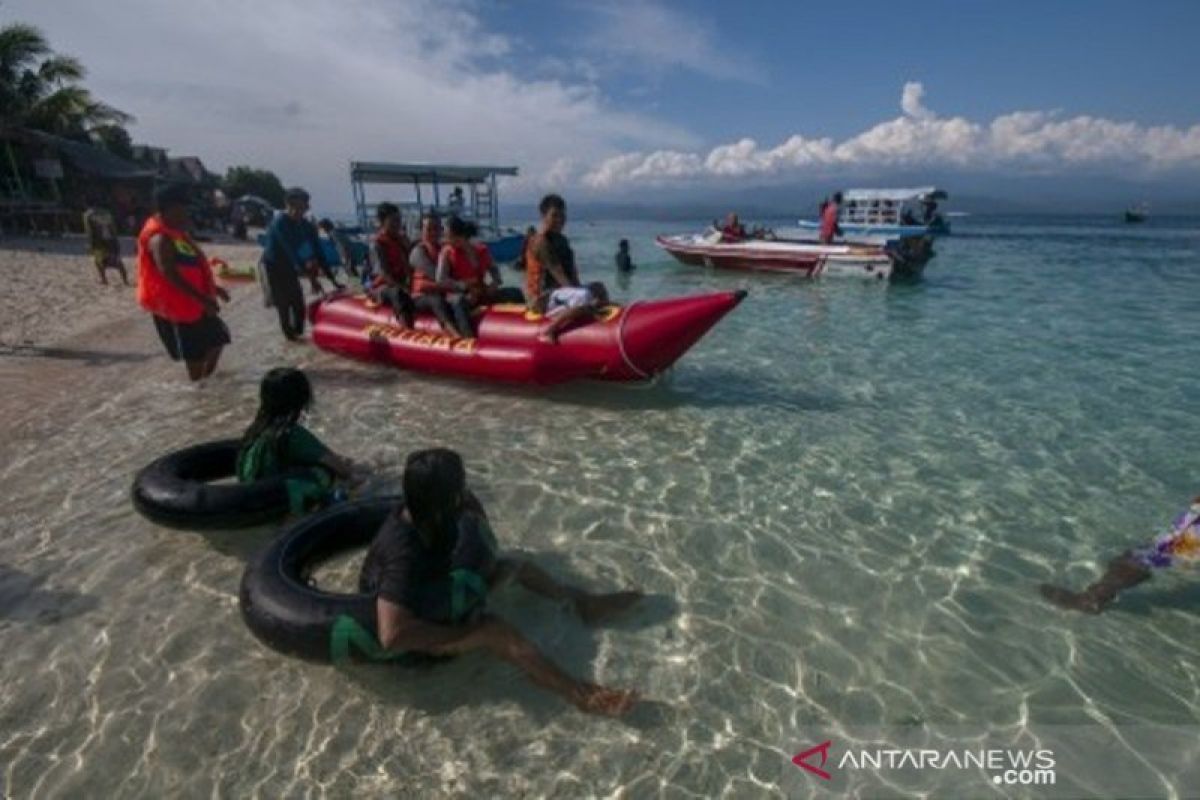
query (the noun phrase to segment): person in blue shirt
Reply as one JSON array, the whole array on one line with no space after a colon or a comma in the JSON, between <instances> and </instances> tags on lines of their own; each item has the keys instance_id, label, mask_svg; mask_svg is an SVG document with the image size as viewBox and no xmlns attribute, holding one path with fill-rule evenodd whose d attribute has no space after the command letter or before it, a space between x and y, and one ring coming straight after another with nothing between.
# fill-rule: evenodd
<instances>
[{"instance_id":1,"label":"person in blue shirt","mask_svg":"<svg viewBox=\"0 0 1200 800\"><path fill-rule=\"evenodd\" d=\"M308 277L313 294L325 294L318 278L318 270L326 275L335 288L343 288L336 280L323 254L316 226L305 217L309 209L309 195L304 189L296 187L288 190L285 195L285 213L277 214L268 227L262 259L272 300L278 313L282 330L288 340L297 341L304 332L305 311L304 296L300 280L302 274Z\"/></svg>"}]
</instances>

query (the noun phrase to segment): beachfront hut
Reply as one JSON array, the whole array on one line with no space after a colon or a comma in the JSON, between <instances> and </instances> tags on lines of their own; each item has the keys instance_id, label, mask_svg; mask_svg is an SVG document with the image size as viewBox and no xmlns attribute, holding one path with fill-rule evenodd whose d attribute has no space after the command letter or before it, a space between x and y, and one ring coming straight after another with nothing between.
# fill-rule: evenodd
<instances>
[{"instance_id":1,"label":"beachfront hut","mask_svg":"<svg viewBox=\"0 0 1200 800\"><path fill-rule=\"evenodd\" d=\"M46 230L58 232L80 228L80 213L88 204L100 204L112 210L119 224L128 230L129 218L135 220L151 206L151 196L157 174L155 170L132 163L100 147L25 128L0 129L0 147L3 151L3 182L0 186L0 226L7 230Z\"/></svg>"}]
</instances>

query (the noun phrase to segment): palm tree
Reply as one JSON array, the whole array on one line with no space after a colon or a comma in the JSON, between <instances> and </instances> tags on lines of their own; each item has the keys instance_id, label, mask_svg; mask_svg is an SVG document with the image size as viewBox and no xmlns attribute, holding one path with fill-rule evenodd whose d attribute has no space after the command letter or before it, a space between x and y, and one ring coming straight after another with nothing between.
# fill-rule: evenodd
<instances>
[{"instance_id":1,"label":"palm tree","mask_svg":"<svg viewBox=\"0 0 1200 800\"><path fill-rule=\"evenodd\" d=\"M0 125L33 128L58 135L86 139L93 129L107 125L124 125L133 120L131 116L94 98L88 90L79 84L86 74L84 67L76 58L54 53L40 30L28 24L13 23L0 28Z\"/></svg>"}]
</instances>

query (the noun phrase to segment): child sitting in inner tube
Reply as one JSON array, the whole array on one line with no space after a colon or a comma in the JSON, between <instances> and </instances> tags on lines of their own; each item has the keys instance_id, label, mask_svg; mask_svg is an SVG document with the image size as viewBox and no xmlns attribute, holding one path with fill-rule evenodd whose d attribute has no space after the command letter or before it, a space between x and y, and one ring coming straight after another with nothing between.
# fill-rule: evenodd
<instances>
[{"instance_id":1,"label":"child sitting in inner tube","mask_svg":"<svg viewBox=\"0 0 1200 800\"><path fill-rule=\"evenodd\" d=\"M1187 511L1176 519L1171 530L1161 535L1151 542L1123 553L1109 563L1105 573L1095 582L1079 592L1044 583L1039 590L1047 600L1063 608L1096 614L1101 612L1116 599L1120 592L1150 579L1154 569L1164 569L1183 562L1193 562L1200 558L1200 497L1196 497Z\"/></svg>"},{"instance_id":2,"label":"child sitting in inner tube","mask_svg":"<svg viewBox=\"0 0 1200 800\"><path fill-rule=\"evenodd\" d=\"M583 287L566 287L555 289L549 294L546 313L551 322L538 336L538 341L557 345L560 334L574 324L594 320L610 302L606 287L601 282L592 282Z\"/></svg>"},{"instance_id":3,"label":"child sitting in inner tube","mask_svg":"<svg viewBox=\"0 0 1200 800\"><path fill-rule=\"evenodd\" d=\"M519 668L535 683L564 697L586 712L617 716L631 710L637 699L635 692L603 687L572 677L547 658L512 625L483 609L488 591L511 577L528 591L572 606L585 623L596 623L631 606L642 596L636 590L596 595L559 583L534 564L500 556L484 510L467 486L462 460L456 452L441 448L415 452L407 458L403 479L404 504L391 512L372 542L360 574L359 591L376 597L376 626L380 645L387 651L444 656L482 650Z\"/></svg>"},{"instance_id":4,"label":"child sitting in inner tube","mask_svg":"<svg viewBox=\"0 0 1200 800\"><path fill-rule=\"evenodd\" d=\"M351 485L365 477L364 471L350 460L330 450L299 422L312 400L311 386L305 374L295 368L275 368L266 373L260 388L260 406L253 422L244 434L238 455L236 471L239 482L247 483L274 477L284 476L290 515L300 515L345 495L337 484L339 480Z\"/></svg>"}]
</instances>

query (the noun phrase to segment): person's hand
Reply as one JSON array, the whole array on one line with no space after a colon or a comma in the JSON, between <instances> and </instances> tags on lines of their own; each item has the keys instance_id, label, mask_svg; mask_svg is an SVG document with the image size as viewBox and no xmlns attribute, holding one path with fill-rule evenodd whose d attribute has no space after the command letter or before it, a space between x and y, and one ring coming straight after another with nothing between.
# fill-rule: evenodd
<instances>
[{"instance_id":1,"label":"person's hand","mask_svg":"<svg viewBox=\"0 0 1200 800\"><path fill-rule=\"evenodd\" d=\"M207 316L219 316L219 305L215 299L206 297L203 301L204 313Z\"/></svg>"},{"instance_id":2,"label":"person's hand","mask_svg":"<svg viewBox=\"0 0 1200 800\"><path fill-rule=\"evenodd\" d=\"M225 303L229 303L231 299L229 293L222 287L217 286L216 289L216 293L219 298Z\"/></svg>"}]
</instances>

